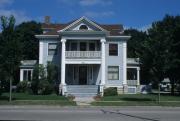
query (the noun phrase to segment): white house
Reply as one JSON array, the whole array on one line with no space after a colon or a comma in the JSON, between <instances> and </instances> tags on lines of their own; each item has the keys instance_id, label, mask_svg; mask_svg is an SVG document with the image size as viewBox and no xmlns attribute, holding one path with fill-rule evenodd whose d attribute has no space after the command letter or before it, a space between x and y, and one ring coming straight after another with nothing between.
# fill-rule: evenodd
<instances>
[{"instance_id":1,"label":"white house","mask_svg":"<svg viewBox=\"0 0 180 121\"><path fill-rule=\"evenodd\" d=\"M86 17L82 17L78 19L68 23L64 24L50 24L50 18L46 16L44 25L42 23L43 35L35 35L39 40L39 64L47 65L47 62L51 62L55 64L59 67L59 88L63 95L69 95L67 94L78 95L95 95L99 94L103 95L104 89L110 87L117 87L119 93L137 93L140 80L139 77L139 60L135 58L127 58L127 42L130 36L124 35L123 31L123 26L118 24L100 24L90 20ZM33 65L36 62L32 60L26 60L21 62L22 64L20 68L20 81L27 80L31 80L32 77Z\"/></svg>"}]
</instances>

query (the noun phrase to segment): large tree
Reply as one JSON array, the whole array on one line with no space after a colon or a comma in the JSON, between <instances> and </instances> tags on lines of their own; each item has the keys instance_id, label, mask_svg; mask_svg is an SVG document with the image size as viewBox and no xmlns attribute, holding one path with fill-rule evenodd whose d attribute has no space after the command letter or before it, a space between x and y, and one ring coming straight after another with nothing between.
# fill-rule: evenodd
<instances>
[{"instance_id":1,"label":"large tree","mask_svg":"<svg viewBox=\"0 0 180 121\"><path fill-rule=\"evenodd\" d=\"M37 34L41 34L42 33L41 24L34 21L29 21L31 22L24 22L16 27L15 30L17 37L18 41L19 39L20 41L23 45L22 50L23 59L31 60L33 59L38 60L39 46L39 42L37 38L35 38L36 33Z\"/></svg>"}]
</instances>

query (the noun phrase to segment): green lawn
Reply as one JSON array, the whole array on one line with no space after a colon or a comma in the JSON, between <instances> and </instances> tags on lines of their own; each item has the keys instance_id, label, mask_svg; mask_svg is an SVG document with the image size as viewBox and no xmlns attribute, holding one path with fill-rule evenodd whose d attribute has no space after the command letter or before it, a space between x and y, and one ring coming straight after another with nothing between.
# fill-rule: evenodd
<instances>
[{"instance_id":1,"label":"green lawn","mask_svg":"<svg viewBox=\"0 0 180 121\"><path fill-rule=\"evenodd\" d=\"M92 102L92 105L97 106L180 106L180 96L173 96L165 95L161 95L161 101L159 105L157 98L158 100L158 96L153 94L144 94L146 95L140 94L132 94L134 95L128 94L123 94L125 95L113 96L107 96L103 97L98 101Z\"/></svg>"},{"instance_id":2,"label":"green lawn","mask_svg":"<svg viewBox=\"0 0 180 121\"><path fill-rule=\"evenodd\" d=\"M68 98L54 94L48 95L32 95L24 93L12 93L12 102L8 102L9 97L9 93L3 93L0 97L0 105L5 105L9 104L16 105L62 105L60 106L69 105L75 105L77 104L73 101L68 100Z\"/></svg>"}]
</instances>

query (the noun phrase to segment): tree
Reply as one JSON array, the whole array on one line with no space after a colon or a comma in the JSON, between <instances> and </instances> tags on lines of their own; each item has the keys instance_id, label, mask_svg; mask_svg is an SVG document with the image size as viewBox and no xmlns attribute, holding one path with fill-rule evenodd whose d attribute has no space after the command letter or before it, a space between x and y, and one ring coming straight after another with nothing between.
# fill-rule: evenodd
<instances>
[{"instance_id":1,"label":"tree","mask_svg":"<svg viewBox=\"0 0 180 121\"><path fill-rule=\"evenodd\" d=\"M16 25L15 31L17 35L17 39L21 41L20 42L23 44L22 51L23 49L22 53L24 61L25 60L29 60L27 59L31 60L33 59L38 60L39 54L38 56L39 52L39 42L37 38L35 38L35 35L40 34L42 34L41 24L34 21L29 21L31 22L24 22L17 26Z\"/></svg>"},{"instance_id":2,"label":"tree","mask_svg":"<svg viewBox=\"0 0 180 121\"><path fill-rule=\"evenodd\" d=\"M16 38L16 36L14 32L15 24L15 20L14 16L10 16L9 18L4 16L1 16L1 20L2 30L3 30L1 36L1 48L0 46L1 51L0 58L2 70L4 75L1 76L4 76L0 78L5 79L2 81L9 81L10 83L10 93L11 91L11 85L14 80L15 80L16 76L16 72L17 72L19 68L19 64L21 59L21 43ZM11 102L11 97L10 100Z\"/></svg>"}]
</instances>

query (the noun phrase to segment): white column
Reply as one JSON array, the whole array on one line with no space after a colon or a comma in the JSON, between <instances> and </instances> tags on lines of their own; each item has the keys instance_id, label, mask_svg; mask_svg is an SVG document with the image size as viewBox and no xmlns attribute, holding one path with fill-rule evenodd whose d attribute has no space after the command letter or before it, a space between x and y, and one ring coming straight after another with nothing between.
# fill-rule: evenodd
<instances>
[{"instance_id":1,"label":"white column","mask_svg":"<svg viewBox=\"0 0 180 121\"><path fill-rule=\"evenodd\" d=\"M123 42L123 85L127 85L127 43L125 42Z\"/></svg>"},{"instance_id":2,"label":"white column","mask_svg":"<svg viewBox=\"0 0 180 121\"><path fill-rule=\"evenodd\" d=\"M105 74L106 76L105 71L105 43L106 41L104 37L102 40L101 38L101 51L102 55L101 60L101 85L105 85Z\"/></svg>"},{"instance_id":3,"label":"white column","mask_svg":"<svg viewBox=\"0 0 180 121\"><path fill-rule=\"evenodd\" d=\"M61 58L61 83L62 87L64 85L66 85L65 82L65 54L66 46L65 45L66 39L61 39L62 45L61 49L62 47L61 53L62 51Z\"/></svg>"},{"instance_id":4,"label":"white column","mask_svg":"<svg viewBox=\"0 0 180 121\"><path fill-rule=\"evenodd\" d=\"M137 85L140 85L140 68L138 66L137 71Z\"/></svg>"},{"instance_id":5,"label":"white column","mask_svg":"<svg viewBox=\"0 0 180 121\"><path fill-rule=\"evenodd\" d=\"M22 83L23 79L23 69L20 69L20 80Z\"/></svg>"},{"instance_id":6,"label":"white column","mask_svg":"<svg viewBox=\"0 0 180 121\"><path fill-rule=\"evenodd\" d=\"M43 64L43 42L41 40L39 43L39 64Z\"/></svg>"}]
</instances>

